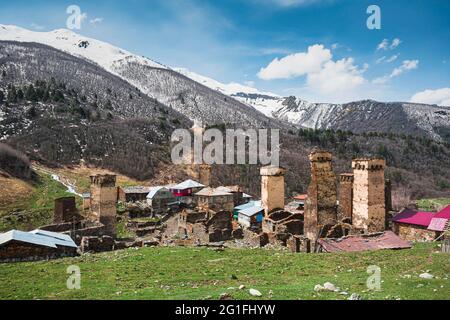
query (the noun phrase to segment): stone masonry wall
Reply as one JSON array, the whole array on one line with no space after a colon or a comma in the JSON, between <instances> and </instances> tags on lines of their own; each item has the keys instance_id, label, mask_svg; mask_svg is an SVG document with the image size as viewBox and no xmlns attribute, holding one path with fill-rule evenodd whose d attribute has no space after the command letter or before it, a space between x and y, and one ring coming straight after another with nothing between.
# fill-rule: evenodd
<instances>
[{"instance_id":1,"label":"stone masonry wall","mask_svg":"<svg viewBox=\"0 0 450 320\"><path fill-rule=\"evenodd\" d=\"M304 222L304 232L305 236L314 241L319 237L324 236L330 227L334 225L337 221L337 198L336 177L332 165L332 157L331 153L324 151L314 151L310 154L311 170L311 182L308 191L308 198L305 205Z\"/></svg>"},{"instance_id":2,"label":"stone masonry wall","mask_svg":"<svg viewBox=\"0 0 450 320\"><path fill-rule=\"evenodd\" d=\"M386 210L385 205L386 201L385 196L385 180L384 175L386 164L385 159L354 159L352 165L354 172L353 203L353 211L352 218L353 226L365 232L371 233L376 232L381 232L385 230L385 222Z\"/></svg>"},{"instance_id":3,"label":"stone masonry wall","mask_svg":"<svg viewBox=\"0 0 450 320\"><path fill-rule=\"evenodd\" d=\"M353 174L341 174L339 180L339 201L338 216L338 220L341 221L345 220L351 222L352 217L353 203L353 182L354 178Z\"/></svg>"},{"instance_id":4,"label":"stone masonry wall","mask_svg":"<svg viewBox=\"0 0 450 320\"><path fill-rule=\"evenodd\" d=\"M112 175L98 175L94 176L91 176L91 204L90 219L96 221L100 222L105 225L107 233L111 235L115 235L116 215L117 190L115 184L116 180L116 176Z\"/></svg>"},{"instance_id":5,"label":"stone masonry wall","mask_svg":"<svg viewBox=\"0 0 450 320\"><path fill-rule=\"evenodd\" d=\"M261 170L262 181L261 182L261 195L262 205L265 211L266 216L271 212L276 209L284 209L285 203L285 185L284 181L285 169L277 167L262 167Z\"/></svg>"}]
</instances>

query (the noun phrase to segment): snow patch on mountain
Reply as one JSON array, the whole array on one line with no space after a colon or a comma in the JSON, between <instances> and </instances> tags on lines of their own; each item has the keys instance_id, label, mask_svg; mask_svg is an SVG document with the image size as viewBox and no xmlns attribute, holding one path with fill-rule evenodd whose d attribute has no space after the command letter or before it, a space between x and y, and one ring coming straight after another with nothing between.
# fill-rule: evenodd
<instances>
[{"instance_id":1,"label":"snow patch on mountain","mask_svg":"<svg viewBox=\"0 0 450 320\"><path fill-rule=\"evenodd\" d=\"M157 68L167 69L167 67L147 58L136 55L107 43L94 39L82 36L67 29L59 29L48 32L38 32L25 29L17 26L0 24L0 40L24 42L34 42L48 45L55 48L75 56L87 59L99 65L108 71L112 71L114 65L123 61L135 62L147 66Z\"/></svg>"}]
</instances>

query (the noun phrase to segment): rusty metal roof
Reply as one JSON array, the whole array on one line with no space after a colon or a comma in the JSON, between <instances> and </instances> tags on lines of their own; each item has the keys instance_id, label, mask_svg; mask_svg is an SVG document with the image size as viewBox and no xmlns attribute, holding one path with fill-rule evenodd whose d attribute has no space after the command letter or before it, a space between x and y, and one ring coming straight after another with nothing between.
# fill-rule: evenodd
<instances>
[{"instance_id":1,"label":"rusty metal roof","mask_svg":"<svg viewBox=\"0 0 450 320\"><path fill-rule=\"evenodd\" d=\"M413 247L410 243L402 239L391 231L384 231L386 232L376 234L356 236L349 236L337 239L325 238L317 240L325 252L352 252L367 251L387 249L407 249Z\"/></svg>"}]
</instances>

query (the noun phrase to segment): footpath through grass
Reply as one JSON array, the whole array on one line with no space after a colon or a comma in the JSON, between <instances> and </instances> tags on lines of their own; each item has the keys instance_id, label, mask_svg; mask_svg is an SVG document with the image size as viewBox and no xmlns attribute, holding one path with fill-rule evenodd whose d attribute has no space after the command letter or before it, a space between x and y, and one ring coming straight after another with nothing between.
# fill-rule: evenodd
<instances>
[{"instance_id":1,"label":"footpath through grass","mask_svg":"<svg viewBox=\"0 0 450 320\"><path fill-rule=\"evenodd\" d=\"M44 262L5 264L0 264L0 299L218 299L219 295L226 292L236 299L256 299L247 293L250 288L258 289L263 295L260 299L345 299L352 293L358 293L365 299L450 299L449 275L450 271L450 255L440 253L436 244L418 244L412 250L392 251L385 251L345 254L298 254L262 249L228 249L221 251L204 248L165 247L133 249ZM376 265L381 268L381 291L369 291L366 286L367 276L367 266ZM69 265L78 265L81 270L81 290L68 290L66 284L69 275L66 271ZM345 295L332 292L314 292L314 285L331 282L349 294ZM434 275L434 279L428 280L419 278L419 274L427 271ZM239 285L245 285L247 289L239 290Z\"/></svg>"}]
</instances>

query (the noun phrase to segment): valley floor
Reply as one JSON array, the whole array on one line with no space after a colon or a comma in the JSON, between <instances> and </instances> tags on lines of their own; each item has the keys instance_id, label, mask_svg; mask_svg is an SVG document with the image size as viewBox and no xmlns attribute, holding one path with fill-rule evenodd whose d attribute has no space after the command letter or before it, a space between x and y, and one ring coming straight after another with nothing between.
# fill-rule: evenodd
<instances>
[{"instance_id":1,"label":"valley floor","mask_svg":"<svg viewBox=\"0 0 450 320\"><path fill-rule=\"evenodd\" d=\"M228 293L235 299L253 299L248 290L253 287L262 293L261 299L347 299L353 292L361 295L363 299L450 299L450 255L441 253L437 244L415 244L412 250L392 251L384 251L344 254L294 254L286 252L261 249L226 249L222 251L207 248L163 247L132 249L44 262L5 264L0 264L0 299L209 299L218 299L222 293ZM381 268L381 291L371 291L367 289L366 282L368 277L367 266L376 265ZM81 290L68 290L66 285L68 277L67 268L73 264L81 269ZM330 282L349 294L345 295L333 292L314 292L314 285ZM428 280L418 276L427 271L435 277ZM239 285L245 285L245 289L239 290Z\"/></svg>"}]
</instances>

